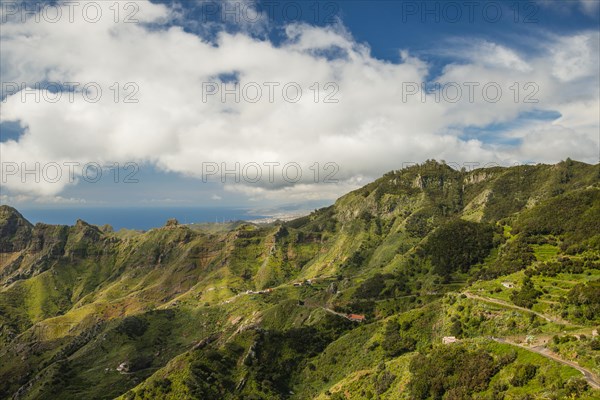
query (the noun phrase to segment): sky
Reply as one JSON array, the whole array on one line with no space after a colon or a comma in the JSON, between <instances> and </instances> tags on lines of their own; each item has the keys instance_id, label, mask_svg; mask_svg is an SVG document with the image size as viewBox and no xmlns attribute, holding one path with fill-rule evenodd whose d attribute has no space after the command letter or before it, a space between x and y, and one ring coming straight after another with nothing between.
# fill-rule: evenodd
<instances>
[{"instance_id":1,"label":"sky","mask_svg":"<svg viewBox=\"0 0 600 400\"><path fill-rule=\"evenodd\" d=\"M430 159L443 160L455 168L557 162L568 157L596 165L600 156L600 3L595 0L549 1L273 1L78 1L16 2L0 1L0 123L1 203L23 208L70 207L243 207L260 210L312 208L326 204L392 170Z\"/></svg>"}]
</instances>

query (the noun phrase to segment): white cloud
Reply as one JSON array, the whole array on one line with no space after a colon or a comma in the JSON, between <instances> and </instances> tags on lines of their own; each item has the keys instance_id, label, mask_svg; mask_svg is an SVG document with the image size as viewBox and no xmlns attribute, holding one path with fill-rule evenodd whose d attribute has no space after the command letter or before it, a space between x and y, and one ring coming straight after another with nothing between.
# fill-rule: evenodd
<instances>
[{"instance_id":1,"label":"white cloud","mask_svg":"<svg viewBox=\"0 0 600 400\"><path fill-rule=\"evenodd\" d=\"M488 69L504 69L515 70L519 72L531 72L532 68L517 52L502 45L483 40L466 40L459 46L453 46L445 52L449 55L459 56L473 64L480 65ZM455 54L458 49L459 53Z\"/></svg>"},{"instance_id":2,"label":"white cloud","mask_svg":"<svg viewBox=\"0 0 600 400\"><path fill-rule=\"evenodd\" d=\"M537 3L544 7L549 8L555 9L557 13L563 14L567 14L573 12L573 10L577 10L591 17L598 18L598 13L600 6L600 2L597 0L570 0L566 1L546 0L537 0Z\"/></svg>"},{"instance_id":3,"label":"white cloud","mask_svg":"<svg viewBox=\"0 0 600 400\"><path fill-rule=\"evenodd\" d=\"M582 34L558 39L558 42L551 50L553 58L553 74L561 80L565 82L573 81L582 78L597 77L599 65L599 61L598 57L599 53L600 38L597 32L594 34Z\"/></svg>"},{"instance_id":4,"label":"white cloud","mask_svg":"<svg viewBox=\"0 0 600 400\"><path fill-rule=\"evenodd\" d=\"M446 66L438 82L478 82L474 102L468 102L467 89L463 86L463 99L454 103L427 94L424 104L419 93L402 100L407 83L422 83L430 73L426 63L403 50L401 63L395 64L372 58L367 45L358 43L340 23L325 28L296 23L287 26L288 39L279 45L245 32L221 32L213 41L175 27L163 27L118 23L109 18L98 23L7 23L2 26L1 49L2 81L27 82L50 81L73 82L97 82L104 92L97 104L83 101L79 92L72 103L65 93L59 102L21 100L20 94L9 96L0 111L0 121L21 121L28 128L19 141L0 143L3 161L26 162L149 162L164 170L201 178L204 162L248 165L252 162L300 163L303 175L298 184L291 184L278 175L272 185L265 179L255 184L226 185L226 190L255 199L299 200L333 198L404 163L436 158L454 162L517 160L557 161L568 156L590 162L597 162L598 103L597 48L597 32L583 32L575 36L552 38L541 44L543 54L529 57L492 42L476 42L467 50L464 43L452 50L466 62ZM463 127L512 121L525 111L554 110L563 115L559 121L540 122L512 134L522 138L523 145L510 150L476 140L460 140ZM258 83L264 96L256 103L212 96L203 102L203 82L215 82L219 75L235 73L241 84ZM11 192L42 196L57 196L69 183L65 176L57 183L23 181L17 173L5 185ZM141 2L138 19L159 23L179 18L177 12L162 5ZM321 180L325 162L337 163L339 185L315 184L312 166L318 161ZM304 94L296 104L283 100L282 87L291 82L300 84ZM493 103L482 99L482 87L492 81L504 89L500 101ZM124 104L125 83L136 83L138 103ZM529 81L537 84L536 103L524 103L524 96L532 93L522 86ZM274 101L270 103L267 82L277 82ZM547 138L554 147L540 152L539 143ZM510 86L519 83L519 101L515 102ZM120 103L113 100L115 81L120 88ZM314 102L314 83L319 82L319 103ZM326 95L332 95L339 103L322 103ZM337 86L323 87L333 81Z\"/></svg>"},{"instance_id":5,"label":"white cloud","mask_svg":"<svg viewBox=\"0 0 600 400\"><path fill-rule=\"evenodd\" d=\"M583 12L591 16L598 16L598 11L600 7L600 3L596 0L579 0L580 6Z\"/></svg>"}]
</instances>

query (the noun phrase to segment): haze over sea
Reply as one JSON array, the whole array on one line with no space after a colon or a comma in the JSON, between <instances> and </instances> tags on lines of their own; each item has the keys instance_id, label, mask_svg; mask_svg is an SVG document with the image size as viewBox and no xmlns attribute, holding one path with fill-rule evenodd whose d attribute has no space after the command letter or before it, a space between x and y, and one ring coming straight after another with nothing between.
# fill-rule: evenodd
<instances>
[{"instance_id":1,"label":"haze over sea","mask_svg":"<svg viewBox=\"0 0 600 400\"><path fill-rule=\"evenodd\" d=\"M181 223L222 222L241 220L253 220L263 218L248 209L232 208L170 207L126 207L122 208L110 207L99 208L85 207L75 207L71 208L53 208L19 209L23 216L33 224L38 223L74 225L78 218L95 225L110 224L116 231L123 228L141 230L145 230L163 226L169 218L175 218Z\"/></svg>"}]
</instances>

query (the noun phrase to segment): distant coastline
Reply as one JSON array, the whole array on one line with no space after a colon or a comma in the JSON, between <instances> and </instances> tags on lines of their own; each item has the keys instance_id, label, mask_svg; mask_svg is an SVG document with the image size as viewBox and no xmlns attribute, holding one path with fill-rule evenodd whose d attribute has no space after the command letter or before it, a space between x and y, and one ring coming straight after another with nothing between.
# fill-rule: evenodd
<instances>
[{"instance_id":1,"label":"distant coastline","mask_svg":"<svg viewBox=\"0 0 600 400\"><path fill-rule=\"evenodd\" d=\"M292 212L275 214L261 217L261 218L245 220L247 222L257 224L266 224L273 223L277 221L281 221L284 222L293 220L310 214L310 211L300 211L296 212Z\"/></svg>"},{"instance_id":2,"label":"distant coastline","mask_svg":"<svg viewBox=\"0 0 600 400\"><path fill-rule=\"evenodd\" d=\"M224 223L242 221L257 224L266 224L278 221L288 221L309 214L309 211L287 211L283 212L269 211L262 213L255 210L238 208L172 207L109 207L35 208L17 208L30 223L43 223L55 225L74 225L78 218L96 226L110 225L116 231L123 229L139 230L144 231L164 226L167 220L174 218L181 224Z\"/></svg>"},{"instance_id":3,"label":"distant coastline","mask_svg":"<svg viewBox=\"0 0 600 400\"><path fill-rule=\"evenodd\" d=\"M122 229L141 230L145 231L154 228L163 227L168 219L175 218L182 224L201 223L219 223L246 220L261 220L264 216L255 214L252 210L236 208L173 207L99 207L47 208L23 209L16 207L30 223L43 223L57 225L74 225L78 218L88 223L99 226L108 225L112 226L115 231Z\"/></svg>"}]
</instances>

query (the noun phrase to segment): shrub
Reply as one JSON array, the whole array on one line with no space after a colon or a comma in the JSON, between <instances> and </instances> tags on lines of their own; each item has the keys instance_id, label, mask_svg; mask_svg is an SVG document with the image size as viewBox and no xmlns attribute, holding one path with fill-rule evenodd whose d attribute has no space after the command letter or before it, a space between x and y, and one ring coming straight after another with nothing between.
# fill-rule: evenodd
<instances>
[{"instance_id":1,"label":"shrub","mask_svg":"<svg viewBox=\"0 0 600 400\"><path fill-rule=\"evenodd\" d=\"M511 301L516 305L522 307L528 308L532 308L535 303L537 299L542 293L534 287L533 283L530 278L526 276L523 280L522 286L521 290L512 292L510 297Z\"/></svg>"},{"instance_id":2,"label":"shrub","mask_svg":"<svg viewBox=\"0 0 600 400\"><path fill-rule=\"evenodd\" d=\"M467 272L471 266L482 261L488 254L492 247L493 233L493 227L488 224L483 224L460 220L455 220L440 227L430 235L425 248L426 253L430 256L434 272L447 278L452 273L458 271Z\"/></svg>"},{"instance_id":3,"label":"shrub","mask_svg":"<svg viewBox=\"0 0 600 400\"><path fill-rule=\"evenodd\" d=\"M412 359L409 368L412 376L408 387L411 399L447 399L447 393L452 393L453 399L462 399L471 398L471 394L485 390L488 386L491 379L497 372L498 366L494 358L482 349L471 351L460 345L440 346L434 348L429 355L418 354Z\"/></svg>"},{"instance_id":4,"label":"shrub","mask_svg":"<svg viewBox=\"0 0 600 400\"><path fill-rule=\"evenodd\" d=\"M382 394L388 390L395 380L396 376L388 371L384 371L378 375L375 379L374 386L377 394Z\"/></svg>"},{"instance_id":5,"label":"shrub","mask_svg":"<svg viewBox=\"0 0 600 400\"><path fill-rule=\"evenodd\" d=\"M148 322L144 319L139 317L133 316L129 316L124 319L121 323L117 329L118 333L124 334L131 338L142 336L146 331L148 327Z\"/></svg>"},{"instance_id":6,"label":"shrub","mask_svg":"<svg viewBox=\"0 0 600 400\"><path fill-rule=\"evenodd\" d=\"M402 354L415 350L416 344L416 340L413 338L405 334L400 335L398 323L394 322L388 322L385 329L384 336L381 346L386 356L391 357L396 357Z\"/></svg>"},{"instance_id":7,"label":"shrub","mask_svg":"<svg viewBox=\"0 0 600 400\"><path fill-rule=\"evenodd\" d=\"M584 378L574 377L569 380L565 386L565 390L569 396L573 396L576 398L580 397L584 392L588 390L589 386L587 382Z\"/></svg>"},{"instance_id":8,"label":"shrub","mask_svg":"<svg viewBox=\"0 0 600 400\"><path fill-rule=\"evenodd\" d=\"M514 374L510 381L511 385L519 387L526 385L536 375L538 367L532 364L518 364Z\"/></svg>"}]
</instances>

